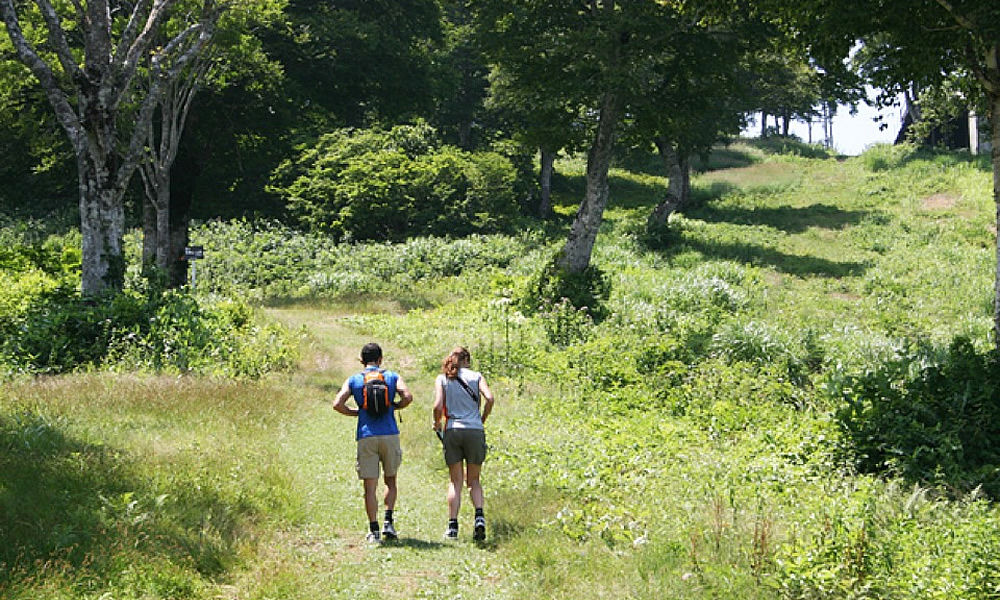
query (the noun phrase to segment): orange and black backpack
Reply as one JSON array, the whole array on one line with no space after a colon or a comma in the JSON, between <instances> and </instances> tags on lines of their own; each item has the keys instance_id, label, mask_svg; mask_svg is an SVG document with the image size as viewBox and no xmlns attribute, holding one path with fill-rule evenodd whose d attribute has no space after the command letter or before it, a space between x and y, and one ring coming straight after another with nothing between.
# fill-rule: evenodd
<instances>
[{"instance_id":1,"label":"orange and black backpack","mask_svg":"<svg viewBox=\"0 0 1000 600\"><path fill-rule=\"evenodd\" d=\"M371 417L380 417L385 414L389 413L390 402L389 397L389 387L385 378L383 369L372 369L363 372L364 381L362 397L362 404L361 408L367 412Z\"/></svg>"}]
</instances>

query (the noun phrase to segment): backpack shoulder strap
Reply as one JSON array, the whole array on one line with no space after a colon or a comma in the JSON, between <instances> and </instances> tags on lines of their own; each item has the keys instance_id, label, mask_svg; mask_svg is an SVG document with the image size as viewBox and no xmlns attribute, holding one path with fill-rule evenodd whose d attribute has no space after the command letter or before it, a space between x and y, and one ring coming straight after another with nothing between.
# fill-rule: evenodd
<instances>
[{"instance_id":1,"label":"backpack shoulder strap","mask_svg":"<svg viewBox=\"0 0 1000 600\"><path fill-rule=\"evenodd\" d=\"M473 400L479 403L480 399L477 394L474 393L470 387L460 376L461 375L456 375L455 379L469 395Z\"/></svg>"}]
</instances>

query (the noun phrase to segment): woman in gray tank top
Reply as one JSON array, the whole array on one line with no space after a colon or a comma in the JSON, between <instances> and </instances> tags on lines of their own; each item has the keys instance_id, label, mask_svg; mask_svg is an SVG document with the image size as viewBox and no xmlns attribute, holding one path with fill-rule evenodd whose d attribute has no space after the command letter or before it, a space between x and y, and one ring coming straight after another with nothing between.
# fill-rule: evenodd
<instances>
[{"instance_id":1,"label":"woman in gray tank top","mask_svg":"<svg viewBox=\"0 0 1000 600\"><path fill-rule=\"evenodd\" d=\"M452 539L458 537L458 520L463 484L468 486L471 500L475 509L474 530L473 539L480 541L485 539L486 524L483 511L484 495L480 480L481 467L486 457L486 446L484 426L492 410L494 399L492 392L482 374L470 369L471 356L466 348L457 347L442 361L442 372L435 381L434 429L442 435L445 459L448 466L450 479L447 496L449 513L449 521L445 536Z\"/></svg>"}]
</instances>

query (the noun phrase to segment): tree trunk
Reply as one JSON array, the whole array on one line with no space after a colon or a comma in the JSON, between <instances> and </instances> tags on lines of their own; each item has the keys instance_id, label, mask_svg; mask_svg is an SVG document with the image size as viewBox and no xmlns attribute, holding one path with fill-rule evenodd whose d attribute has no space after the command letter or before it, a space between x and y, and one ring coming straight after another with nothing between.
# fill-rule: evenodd
<instances>
[{"instance_id":1,"label":"tree trunk","mask_svg":"<svg viewBox=\"0 0 1000 600\"><path fill-rule=\"evenodd\" d=\"M1000 231L1000 89L995 89L990 94L990 99L991 149L991 154L993 170L993 193L996 210L996 223L999 233ZM1000 352L1000 234L998 234L996 241L996 268L994 302L994 340L995 348ZM998 77L1000 81L1000 70L997 70Z\"/></svg>"},{"instance_id":2,"label":"tree trunk","mask_svg":"<svg viewBox=\"0 0 1000 600\"><path fill-rule=\"evenodd\" d=\"M540 171L539 180L541 197L538 209L538 216L543 219L547 217L551 210L551 183L556 153L542 148L540 160Z\"/></svg>"},{"instance_id":3,"label":"tree trunk","mask_svg":"<svg viewBox=\"0 0 1000 600\"><path fill-rule=\"evenodd\" d=\"M156 218L155 207L148 196L144 196L143 201L142 228L143 232L142 259L143 269L155 264L156 252Z\"/></svg>"},{"instance_id":4,"label":"tree trunk","mask_svg":"<svg viewBox=\"0 0 1000 600\"><path fill-rule=\"evenodd\" d=\"M154 196L147 195L143 203L143 268L154 267L164 272L169 268L170 257L171 227L169 193L169 179L158 187Z\"/></svg>"},{"instance_id":5,"label":"tree trunk","mask_svg":"<svg viewBox=\"0 0 1000 600\"><path fill-rule=\"evenodd\" d=\"M671 214L687 203L690 193L690 176L689 161L677 151L673 144L665 138L657 137L654 141L664 166L668 179L668 186L665 198L653 211L647 222L647 229L651 230L664 225Z\"/></svg>"},{"instance_id":6,"label":"tree trunk","mask_svg":"<svg viewBox=\"0 0 1000 600\"><path fill-rule=\"evenodd\" d=\"M117 135L114 112L94 89L90 89L91 94L83 93L78 100L81 112L87 116L73 142L77 156L82 243L82 263L81 286L83 294L90 295L122 289L124 285L125 263L123 251L124 243L125 215L123 199L126 182L119 176L122 167L115 151L115 142Z\"/></svg>"},{"instance_id":7,"label":"tree trunk","mask_svg":"<svg viewBox=\"0 0 1000 600\"><path fill-rule=\"evenodd\" d=\"M123 246L125 222L124 205L117 190L110 186L84 161L78 161L80 172L80 202L82 245L82 278L81 287L84 294L92 295L111 290L120 290L124 287L125 264Z\"/></svg>"},{"instance_id":8,"label":"tree trunk","mask_svg":"<svg viewBox=\"0 0 1000 600\"><path fill-rule=\"evenodd\" d=\"M621 101L617 92L604 92L596 133L588 154L585 196L574 220L566 243L557 262L559 267L570 273L581 273L589 267L593 249L609 195L608 174L613 153Z\"/></svg>"},{"instance_id":9,"label":"tree trunk","mask_svg":"<svg viewBox=\"0 0 1000 600\"><path fill-rule=\"evenodd\" d=\"M761 138L767 138L767 119L768 115L766 111L762 111L761 116Z\"/></svg>"}]
</instances>

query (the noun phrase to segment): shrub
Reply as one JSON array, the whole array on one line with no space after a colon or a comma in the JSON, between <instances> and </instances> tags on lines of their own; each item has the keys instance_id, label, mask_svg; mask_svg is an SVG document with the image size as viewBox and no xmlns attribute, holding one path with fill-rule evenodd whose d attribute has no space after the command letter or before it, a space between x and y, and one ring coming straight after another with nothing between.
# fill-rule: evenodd
<instances>
[{"instance_id":1,"label":"shrub","mask_svg":"<svg viewBox=\"0 0 1000 600\"><path fill-rule=\"evenodd\" d=\"M941 358L922 348L902 353L895 359L857 377L840 388L842 406L836 416L844 435L848 455L862 471L895 474L912 481L926 482L966 491L979 485L994 498L1000 497L1000 401L1000 368L995 355L977 352L970 340L957 337Z\"/></svg>"},{"instance_id":2,"label":"shrub","mask_svg":"<svg viewBox=\"0 0 1000 600\"><path fill-rule=\"evenodd\" d=\"M606 304L610 294L610 283L600 268L592 264L581 273L572 273L560 267L554 258L550 258L534 276L523 291L517 303L528 315L562 306L559 313L566 313L567 308L572 307L577 310L585 309L592 319L599 321L604 319L608 314Z\"/></svg>"},{"instance_id":3,"label":"shrub","mask_svg":"<svg viewBox=\"0 0 1000 600\"><path fill-rule=\"evenodd\" d=\"M518 179L516 169L507 158L492 152L471 153L439 143L434 130L425 124L420 123L384 130L339 130L322 137L315 146L307 149L293 162L287 162L277 169L272 179L272 189L286 199L291 210L312 231L329 233L338 240L399 241L413 236L450 234L456 235L503 230L519 209L514 191Z\"/></svg>"},{"instance_id":4,"label":"shrub","mask_svg":"<svg viewBox=\"0 0 1000 600\"><path fill-rule=\"evenodd\" d=\"M538 235L530 234L514 237L499 235L473 235L463 238L420 237L401 243L360 243L338 244L328 235L317 233L302 233L277 222L236 220L229 222L211 222L193 231L191 238L206 248L206 258L198 264L198 290L256 300L293 299L311 297L337 297L381 291L399 290L399 285L436 278L456 276L468 271L478 272L493 267L506 267L542 243Z\"/></svg>"},{"instance_id":5,"label":"shrub","mask_svg":"<svg viewBox=\"0 0 1000 600\"><path fill-rule=\"evenodd\" d=\"M913 157L916 151L916 147L910 144L891 145L889 144L876 144L866 150L860 157L860 159L867 169L873 172L879 172L886 171L900 167L907 161Z\"/></svg>"},{"instance_id":6,"label":"shrub","mask_svg":"<svg viewBox=\"0 0 1000 600\"><path fill-rule=\"evenodd\" d=\"M253 377L291 365L295 348L287 333L276 326L257 324L247 304L230 301L200 303L187 293L175 292L142 294L131 290L105 298L83 298L76 290L60 287L38 293L25 304L20 314L0 321L0 328L5 334L0 342L0 363L14 371L34 373L61 373L90 368L124 368L130 370L181 372L191 371Z\"/></svg>"}]
</instances>

